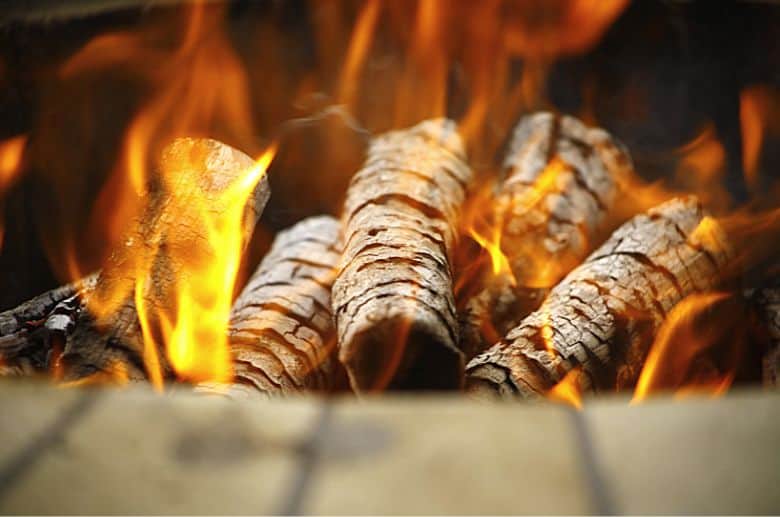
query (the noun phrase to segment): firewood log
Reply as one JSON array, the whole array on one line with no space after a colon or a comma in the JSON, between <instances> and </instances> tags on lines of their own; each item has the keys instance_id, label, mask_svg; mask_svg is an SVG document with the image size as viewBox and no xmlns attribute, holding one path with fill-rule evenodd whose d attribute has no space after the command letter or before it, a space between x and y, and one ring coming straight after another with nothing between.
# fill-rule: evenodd
<instances>
[{"instance_id":1,"label":"firewood log","mask_svg":"<svg viewBox=\"0 0 780 517\"><path fill-rule=\"evenodd\" d=\"M332 296L339 346L339 357L346 369L352 386L356 391L411 388L442 388L458 386L462 383L463 358L458 346L458 327L452 289L451 255L456 238L456 226L472 173L465 161L464 147L453 122L445 119L425 121L409 129L386 133L375 138L370 145L366 161L353 178L347 192L342 223L344 250Z\"/></svg>"},{"instance_id":2,"label":"firewood log","mask_svg":"<svg viewBox=\"0 0 780 517\"><path fill-rule=\"evenodd\" d=\"M234 304L231 316L230 335L234 379L232 385L201 384L196 391L221 393L231 396L262 393L268 395L288 394L308 390L328 391L346 383L342 381L343 372L335 357L336 344L331 312L330 293L340 255L339 232L339 221L329 216L309 218L278 234L271 248Z\"/></svg>"},{"instance_id":3,"label":"firewood log","mask_svg":"<svg viewBox=\"0 0 780 517\"><path fill-rule=\"evenodd\" d=\"M544 394L563 378L566 373L579 366L582 370L580 384L583 389L592 391L629 388L635 384L653 337L669 311L688 294L713 288L733 252L722 229L715 220L706 215L695 197L671 200L625 223L600 247L553 289L541 306L491 348L470 362L467 369L467 385L473 393L533 398Z\"/></svg>"},{"instance_id":4,"label":"firewood log","mask_svg":"<svg viewBox=\"0 0 780 517\"><path fill-rule=\"evenodd\" d=\"M208 260L198 242L207 238L208 230L183 208L194 202L218 213L226 208L220 194L255 163L247 155L215 140L179 138L164 148L154 177L150 179L143 209L137 219L132 221L121 246L110 255L102 271L83 289L60 303L69 302L54 319L64 340L57 365L45 364L46 369L54 367L62 371L63 380L75 380L100 372L109 372L119 365L131 379L143 380L148 374L144 359L144 341L135 303L137 264L153 264L143 283L142 298L152 313L165 310L172 311L173 281L182 271L181 257L196 261ZM269 195L267 179L263 176L255 188L244 209L244 229L248 235L261 214ZM163 351L159 349L160 367L164 376L172 373ZM66 286L58 295L71 292Z\"/></svg>"},{"instance_id":5,"label":"firewood log","mask_svg":"<svg viewBox=\"0 0 780 517\"><path fill-rule=\"evenodd\" d=\"M762 359L762 382L765 387L777 388L780 384L778 377L780 370L780 287L770 287L757 290L751 297L758 310L759 316L766 336L767 346Z\"/></svg>"},{"instance_id":6,"label":"firewood log","mask_svg":"<svg viewBox=\"0 0 780 517\"><path fill-rule=\"evenodd\" d=\"M507 331L538 307L549 289L584 259L603 238L610 212L618 195L621 182L632 170L631 159L622 145L603 129L586 127L581 121L569 116L557 116L551 113L538 113L522 119L514 131L503 167L505 177L495 196L494 223L500 229L501 249L507 260L513 274L486 274L484 289L469 299L461 315L463 348L469 358L481 352Z\"/></svg>"},{"instance_id":7,"label":"firewood log","mask_svg":"<svg viewBox=\"0 0 780 517\"><path fill-rule=\"evenodd\" d=\"M0 313L0 376L19 375L29 375L44 371L48 368L51 352L51 343L54 338L64 342L65 337L73 328L80 303L79 295L86 290L93 289L99 274L95 273L79 281L65 285L44 293L28 301L13 309Z\"/></svg>"}]
</instances>

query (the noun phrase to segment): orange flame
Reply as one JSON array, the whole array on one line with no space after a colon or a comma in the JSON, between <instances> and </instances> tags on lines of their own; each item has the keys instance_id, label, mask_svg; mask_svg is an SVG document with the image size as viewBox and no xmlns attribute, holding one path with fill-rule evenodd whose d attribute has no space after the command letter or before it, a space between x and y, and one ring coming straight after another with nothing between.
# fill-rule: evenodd
<instances>
[{"instance_id":1,"label":"orange flame","mask_svg":"<svg viewBox=\"0 0 780 517\"><path fill-rule=\"evenodd\" d=\"M17 179L25 146L27 141L27 135L22 135L0 142L0 192L4 191Z\"/></svg>"},{"instance_id":2,"label":"orange flame","mask_svg":"<svg viewBox=\"0 0 780 517\"><path fill-rule=\"evenodd\" d=\"M727 206L729 195L722 185L720 180L725 170L726 160L725 150L718 138L714 127L711 123L706 125L696 137L677 151L680 156L676 173L676 178L680 186L697 194L703 202L709 206Z\"/></svg>"},{"instance_id":3,"label":"orange flame","mask_svg":"<svg viewBox=\"0 0 780 517\"><path fill-rule=\"evenodd\" d=\"M554 401L570 405L580 410L582 409L582 403L581 368L577 367L568 372L561 381L556 384L551 390L547 392L547 398Z\"/></svg>"},{"instance_id":4,"label":"orange flame","mask_svg":"<svg viewBox=\"0 0 780 517\"><path fill-rule=\"evenodd\" d=\"M381 6L381 0L369 0L364 6L355 25L343 68L341 77L338 97L339 101L349 106L353 104L358 82L358 77L365 61L372 42Z\"/></svg>"},{"instance_id":5,"label":"orange flame","mask_svg":"<svg viewBox=\"0 0 780 517\"><path fill-rule=\"evenodd\" d=\"M492 227L490 236L483 236L473 227L468 230L471 237L484 249L488 252L491 260L492 272L494 276L506 275L511 285L516 287L517 283L506 256L502 251L500 246L501 236L501 227L496 225Z\"/></svg>"},{"instance_id":6,"label":"orange flame","mask_svg":"<svg viewBox=\"0 0 780 517\"><path fill-rule=\"evenodd\" d=\"M536 59L549 59L565 55L584 53L595 45L607 29L628 5L628 0L536 0L538 1L517 2L512 4L514 8L508 14L508 29L505 33L505 44L514 54Z\"/></svg>"},{"instance_id":7,"label":"orange flame","mask_svg":"<svg viewBox=\"0 0 780 517\"><path fill-rule=\"evenodd\" d=\"M730 297L727 293L713 292L715 293L699 293L688 296L669 313L650 350L636 386L632 402L636 403L659 391L672 389L684 392L699 391L709 391L714 395L721 393L730 385L732 376L728 374L714 382L710 379L705 382L691 382L686 386L690 369L696 357L712 346L714 342L721 335L720 329L716 331L709 329L703 331L695 325L696 320L717 303Z\"/></svg>"},{"instance_id":8,"label":"orange flame","mask_svg":"<svg viewBox=\"0 0 780 517\"><path fill-rule=\"evenodd\" d=\"M118 165L97 200L90 231L107 236L114 249L125 250L111 276L117 279L89 297L88 306L98 319L111 318L131 300L137 312L143 343L142 353L148 377L157 390L162 390L166 360L180 380L226 382L232 377L226 331L234 288L247 236L246 203L275 155L275 145L265 151L252 168L214 192L207 193L197 170L151 171L150 166L165 144L180 136L213 136L251 150L256 145L246 72L221 28L225 6L196 1L183 10L183 29L178 35L168 24L144 26L141 30L102 35L87 44L60 69L63 78L111 67L137 75L146 82L152 93L127 128ZM145 235L145 243L124 242L129 222L143 220L140 214L149 209L148 191L161 187L167 194L166 212L179 227L196 228L201 239L194 241L175 229L152 227L153 235ZM163 287L156 285L157 257L161 255L176 267L175 278ZM70 274L76 276L88 269L73 251L79 246L68 242L65 263Z\"/></svg>"}]
</instances>

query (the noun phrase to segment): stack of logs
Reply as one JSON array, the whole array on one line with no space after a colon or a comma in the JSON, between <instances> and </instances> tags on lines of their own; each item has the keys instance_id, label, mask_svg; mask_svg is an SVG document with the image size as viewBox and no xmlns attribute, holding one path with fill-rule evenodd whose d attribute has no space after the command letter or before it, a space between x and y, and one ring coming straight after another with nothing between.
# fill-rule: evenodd
<instances>
[{"instance_id":1,"label":"stack of logs","mask_svg":"<svg viewBox=\"0 0 780 517\"><path fill-rule=\"evenodd\" d=\"M589 392L631 389L636 383L656 333L673 307L690 294L724 288L724 273L735 253L728 234L694 197L674 198L624 222L615 207L634 171L627 150L604 130L588 127L575 118L540 112L523 118L514 131L488 211L510 270L495 274L484 268L470 282L478 287L455 295L455 256L464 250L463 208L474 191L474 177L455 123L443 118L373 137L362 167L351 179L340 221L328 215L307 219L278 234L272 247L234 304L228 331L233 360L233 383L229 386L201 383L196 391L240 396L284 394L308 390L369 392L390 389L466 389L474 394L529 398L543 396L570 372L577 372L579 388ZM127 277L126 262L152 238L174 247L195 244L198 229L172 222L171 207L187 199L171 200L164 188L150 188L150 205L103 270L75 283L53 290L0 315L0 375L27 375L57 369L66 381L110 373L119 366L134 380L148 379L143 334L135 309L138 302L164 307L168 300L166 289L178 268L163 255L154 258L153 281L145 292L118 301L112 312L95 316L89 302L126 283L129 294L137 279ZM213 140L179 139L168 146L159 167L182 160L218 185L253 163L245 154ZM765 327L764 382L776 386L780 354L780 289L764 288L745 291ZM268 183L262 181L246 207L249 220L257 221L269 196ZM159 349L160 370L168 382L177 377Z\"/></svg>"}]
</instances>

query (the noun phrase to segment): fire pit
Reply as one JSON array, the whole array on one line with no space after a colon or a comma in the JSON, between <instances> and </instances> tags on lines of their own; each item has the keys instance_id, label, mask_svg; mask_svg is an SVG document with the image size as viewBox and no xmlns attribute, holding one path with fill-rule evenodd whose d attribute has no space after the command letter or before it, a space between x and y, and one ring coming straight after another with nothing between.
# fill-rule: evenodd
<instances>
[{"instance_id":1,"label":"fire pit","mask_svg":"<svg viewBox=\"0 0 780 517\"><path fill-rule=\"evenodd\" d=\"M498 1L158 2L123 0L31 5L13 2L2 8L0 176L3 283L0 319L0 394L11 408L0 464L0 508L7 512L561 513L777 511L777 374L780 363L780 210L776 176L780 97L775 75L780 9L774 3L748 2L726 6L683 2ZM122 490L144 476L137 493Z\"/></svg>"}]
</instances>

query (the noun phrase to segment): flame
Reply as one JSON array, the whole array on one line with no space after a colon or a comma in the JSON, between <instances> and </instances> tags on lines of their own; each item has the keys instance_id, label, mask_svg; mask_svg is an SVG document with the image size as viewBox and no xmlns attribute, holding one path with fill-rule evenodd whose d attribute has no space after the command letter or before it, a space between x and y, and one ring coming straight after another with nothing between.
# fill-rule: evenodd
<instances>
[{"instance_id":1,"label":"flame","mask_svg":"<svg viewBox=\"0 0 780 517\"><path fill-rule=\"evenodd\" d=\"M173 307L160 307L148 303L145 299L150 289L152 264L145 264L145 274L136 275L135 300L144 340L144 359L152 383L159 389L163 382L157 350L164 349L172 367L178 378L194 382L229 382L232 375L227 331L234 290L247 235L245 208L250 197L269 166L276 152L276 145L268 148L251 168L242 174L220 193L217 201L207 196L180 196L186 201L174 208L184 226L204 228L207 236L204 241L198 241L198 250L192 250L190 242L166 242L166 251L171 262L181 265L185 270L178 271L172 289ZM193 190L192 182L198 182L197 171L183 177L177 167L175 177L164 177L171 189ZM159 338L154 330L156 322L159 327Z\"/></svg>"},{"instance_id":2,"label":"flame","mask_svg":"<svg viewBox=\"0 0 780 517\"><path fill-rule=\"evenodd\" d=\"M689 379L691 366L698 355L712 347L714 343L721 335L721 327L715 330L708 328L703 331L696 324L697 320L717 303L729 298L730 294L719 292L697 293L685 298L668 314L651 347L636 386L632 402L636 403L661 390L676 390L690 393L695 390L699 392L708 391L714 395L723 392L730 384L733 373L729 373L713 382L711 378L705 382L697 381L686 383Z\"/></svg>"},{"instance_id":3,"label":"flame","mask_svg":"<svg viewBox=\"0 0 780 517\"><path fill-rule=\"evenodd\" d=\"M350 106L354 103L354 99L358 85L358 77L365 61L372 42L381 6L381 0L369 0L364 6L356 22L343 67L338 96L339 102Z\"/></svg>"},{"instance_id":4,"label":"flame","mask_svg":"<svg viewBox=\"0 0 780 517\"><path fill-rule=\"evenodd\" d=\"M27 139L27 135L22 135L0 142L0 193L4 192L18 177L21 167L20 167Z\"/></svg>"},{"instance_id":5,"label":"flame","mask_svg":"<svg viewBox=\"0 0 780 517\"><path fill-rule=\"evenodd\" d=\"M468 230L469 234L481 247L487 251L490 257L493 275L497 276L506 275L511 285L516 287L517 283L506 256L502 251L500 246L501 236L501 227L496 225L492 227L490 236L483 236L473 227Z\"/></svg>"},{"instance_id":6,"label":"flame","mask_svg":"<svg viewBox=\"0 0 780 517\"><path fill-rule=\"evenodd\" d=\"M522 2L512 2L512 8L508 13L508 29L505 34L505 44L514 54L529 58L547 59L586 52L598 42L606 31L628 5L628 0L537 0Z\"/></svg>"},{"instance_id":7,"label":"flame","mask_svg":"<svg viewBox=\"0 0 780 517\"><path fill-rule=\"evenodd\" d=\"M763 89L749 88L740 92L740 121L742 134L743 156L743 168L747 184L752 187L757 186L758 163L764 135L765 124L762 113L765 101L762 97Z\"/></svg>"},{"instance_id":8,"label":"flame","mask_svg":"<svg viewBox=\"0 0 780 517\"><path fill-rule=\"evenodd\" d=\"M706 125L696 137L676 151L680 156L676 173L676 179L680 186L697 194L702 201L709 206L725 206L730 196L720 181L725 170L726 160L725 150L718 138L713 124Z\"/></svg>"},{"instance_id":9,"label":"flame","mask_svg":"<svg viewBox=\"0 0 780 517\"><path fill-rule=\"evenodd\" d=\"M99 322L108 321L131 302L137 312L143 348L142 354L147 375L155 388L161 391L166 374L165 365L169 364L177 378L189 381L228 382L232 376L226 330L234 289L247 236L246 203L275 155L275 145L268 148L250 169L215 192L204 185L198 170L153 171L149 168L167 142L181 136L212 136L250 150L256 147L246 72L221 27L225 12L224 6L198 1L181 10L181 31L171 30L171 23L151 24L136 30L98 36L70 58L60 70L63 79L113 69L142 80L150 93L127 127L116 168L98 197L87 234L106 235L114 256L110 281L85 301ZM142 234L144 242L127 241L128 223L142 220L151 207L149 191L162 188L168 200L164 210L182 228L196 228L199 239L195 242L176 227L152 228L152 235ZM75 253L77 243L66 243L64 265L73 279L92 269ZM165 286L158 285L156 268L159 256L175 266L175 277Z\"/></svg>"},{"instance_id":10,"label":"flame","mask_svg":"<svg viewBox=\"0 0 780 517\"><path fill-rule=\"evenodd\" d=\"M129 220L136 218L142 210L150 178L149 165L161 150L161 144L179 136L215 136L226 141L237 141L242 148L254 149L254 141L248 83L244 69L221 28L223 7L196 0L183 11L183 26L178 43L172 49L164 44L172 35L169 24L144 26L140 31L128 31L98 36L73 55L60 69L61 76L66 78L106 69L116 69L145 81L152 92L128 126L116 168L97 199L88 234L106 234L110 243L116 247Z\"/></svg>"},{"instance_id":11,"label":"flame","mask_svg":"<svg viewBox=\"0 0 780 517\"><path fill-rule=\"evenodd\" d=\"M581 367L576 367L568 372L561 381L556 384L546 395L550 400L570 405L580 410L582 409L582 389L580 375L581 377Z\"/></svg>"}]
</instances>

